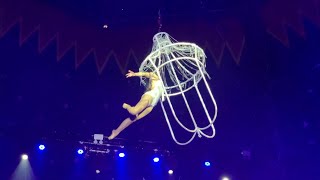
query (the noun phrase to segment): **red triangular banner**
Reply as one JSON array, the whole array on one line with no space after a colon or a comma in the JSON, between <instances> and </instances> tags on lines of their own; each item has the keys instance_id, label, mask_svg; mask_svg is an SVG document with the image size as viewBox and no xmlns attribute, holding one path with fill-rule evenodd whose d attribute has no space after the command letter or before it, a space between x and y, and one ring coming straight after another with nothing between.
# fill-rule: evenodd
<instances>
[{"instance_id":1,"label":"red triangular banner","mask_svg":"<svg viewBox=\"0 0 320 180\"><path fill-rule=\"evenodd\" d=\"M262 14L265 25L268 33L269 33L275 38L281 42L286 46L288 47L289 45L288 35L287 33L285 17L283 12L279 10L278 10L280 5L280 1L272 1L268 2L263 10Z\"/></svg>"},{"instance_id":2,"label":"red triangular banner","mask_svg":"<svg viewBox=\"0 0 320 180\"><path fill-rule=\"evenodd\" d=\"M310 1L310 0L303 3L301 3L299 9L300 7L301 14L310 20L319 27L320 27L320 1L318 0Z\"/></svg>"},{"instance_id":3,"label":"red triangular banner","mask_svg":"<svg viewBox=\"0 0 320 180\"><path fill-rule=\"evenodd\" d=\"M1 0L0 1L0 38L5 34L15 25L20 21L20 17L21 17L18 9L14 7L11 1Z\"/></svg>"},{"instance_id":4,"label":"red triangular banner","mask_svg":"<svg viewBox=\"0 0 320 180\"><path fill-rule=\"evenodd\" d=\"M226 44L232 56L237 64L241 63L240 62L240 57L241 57L245 41L245 38L244 31L241 24L240 24L239 20L233 18L229 18L227 19L223 19L225 20L219 24L218 29L223 38L226 42Z\"/></svg>"},{"instance_id":5,"label":"red triangular banner","mask_svg":"<svg viewBox=\"0 0 320 180\"><path fill-rule=\"evenodd\" d=\"M222 59L225 47L225 42L221 35L218 31L216 26L208 26L207 33L207 37L206 46L213 57L217 65L220 66Z\"/></svg>"},{"instance_id":6,"label":"red triangular banner","mask_svg":"<svg viewBox=\"0 0 320 180\"><path fill-rule=\"evenodd\" d=\"M122 72L125 72L131 56L136 56L132 59L140 63L150 52L152 45L152 37L157 31L156 24L142 26L138 25L127 30L102 29L102 27L92 27L67 16L62 12L33 0L0 0L0 37L4 35L9 29L19 21L21 29L20 34L20 44L26 41L35 31L39 30L39 53L53 40L57 38L57 59L60 60L65 54L71 48L76 44L75 48L76 58L75 63L78 68L92 51L94 53L98 70L101 73L112 55L116 57L117 63ZM192 24L188 21L182 22L171 18L169 24L166 22L162 28L166 32L179 41L194 42L211 53L214 58L215 62L219 65L223 56L224 48L227 47L236 63L239 64L245 41L243 26L237 17L224 17L218 18L210 24L205 20L200 20ZM305 36L302 17L305 16L320 27L320 16L319 12L320 6L319 0L272 0L265 4L263 11L263 19L268 32L285 45L289 45L287 30L287 25L300 35Z\"/></svg>"},{"instance_id":7,"label":"red triangular banner","mask_svg":"<svg viewBox=\"0 0 320 180\"><path fill-rule=\"evenodd\" d=\"M108 59L109 61L109 57L108 54L110 54L110 50L109 50L106 48L95 48L94 53L96 64L99 74L101 74L102 73L104 68L105 68L105 64L106 66Z\"/></svg>"},{"instance_id":8,"label":"red triangular banner","mask_svg":"<svg viewBox=\"0 0 320 180\"><path fill-rule=\"evenodd\" d=\"M39 23L32 20L32 16L23 16L25 17L21 18L20 25L20 47L26 41L27 41L29 37L35 33L35 32L39 30Z\"/></svg>"}]
</instances>

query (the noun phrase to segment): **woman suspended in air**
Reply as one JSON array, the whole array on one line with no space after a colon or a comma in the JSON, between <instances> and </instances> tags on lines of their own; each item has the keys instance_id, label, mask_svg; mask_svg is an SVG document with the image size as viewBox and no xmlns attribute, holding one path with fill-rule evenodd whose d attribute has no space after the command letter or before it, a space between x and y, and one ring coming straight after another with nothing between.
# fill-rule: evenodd
<instances>
[{"instance_id":1,"label":"woman suspended in air","mask_svg":"<svg viewBox=\"0 0 320 180\"><path fill-rule=\"evenodd\" d=\"M161 97L163 92L162 82L156 74L151 72L138 72L136 73L130 70L129 70L127 74L126 73L126 78L133 77L145 77L149 79L149 83L146 87L146 92L142 95L140 100L135 106L131 106L128 104L124 103L122 107L128 111L130 115L130 117L126 118L119 126L117 129L113 130L111 135L107 138L110 140L114 139L116 137L126 128L134 122L144 117L150 113L157 104Z\"/></svg>"}]
</instances>

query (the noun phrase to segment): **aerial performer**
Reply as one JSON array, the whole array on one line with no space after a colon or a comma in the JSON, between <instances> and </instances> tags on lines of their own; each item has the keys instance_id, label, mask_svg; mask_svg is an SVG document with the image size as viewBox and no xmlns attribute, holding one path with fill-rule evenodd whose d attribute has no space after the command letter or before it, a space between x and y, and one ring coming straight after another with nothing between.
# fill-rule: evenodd
<instances>
[{"instance_id":1,"label":"aerial performer","mask_svg":"<svg viewBox=\"0 0 320 180\"><path fill-rule=\"evenodd\" d=\"M135 77L141 77L148 78L148 84L146 87L146 91L141 97L140 101L134 106L130 106L129 104L125 103L124 103L122 107L127 110L130 115L121 123L117 129L113 130L111 135L107 139L111 140L118 136L120 132L121 132L130 125L134 122L140 119L141 119L150 113L157 104L160 99L162 95L163 91L162 83L157 75L152 72L133 72L130 69L126 75L126 78Z\"/></svg>"},{"instance_id":2,"label":"aerial performer","mask_svg":"<svg viewBox=\"0 0 320 180\"><path fill-rule=\"evenodd\" d=\"M114 139L117 135L134 122L144 117L150 113L156 105L160 102L164 116L168 125L172 137L175 142L180 145L188 145L196 136L200 137L213 138L215 135L215 129L213 124L217 116L217 105L206 78L210 78L206 70L206 56L203 50L197 44L186 42L179 42L174 39L167 33L163 32L158 32L153 38L153 45L151 53L145 58L141 64L138 72L128 71L125 77L139 77L141 84L146 87L146 92L142 95L140 100L134 107L124 103L123 108L127 110L130 116L121 123L117 129L113 130L111 134L108 138L109 140ZM171 102L175 100L175 97L182 99L187 110L184 114L190 117L183 116L184 121L191 120L193 125L192 128L186 126L177 115L174 107ZM178 140L171 125L170 114L182 129L192 134L189 139L183 142ZM190 105L188 99L193 101L200 100L196 110L203 109L204 116L194 115L195 110ZM203 127L198 124L203 124L203 121L196 120L205 117L209 123ZM199 88L199 83L204 83L205 90ZM207 110L211 102L214 110ZM208 94L204 98L204 92ZM170 108L171 114L167 113ZM210 135L206 130L210 130Z\"/></svg>"}]
</instances>

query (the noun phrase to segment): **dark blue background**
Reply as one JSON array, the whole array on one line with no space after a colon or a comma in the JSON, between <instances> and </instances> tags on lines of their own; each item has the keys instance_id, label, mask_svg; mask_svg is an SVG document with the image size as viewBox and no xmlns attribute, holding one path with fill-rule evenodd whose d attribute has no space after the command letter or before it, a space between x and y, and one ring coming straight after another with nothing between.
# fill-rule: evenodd
<instances>
[{"instance_id":1,"label":"dark blue background","mask_svg":"<svg viewBox=\"0 0 320 180\"><path fill-rule=\"evenodd\" d=\"M319 28L305 20L306 39L302 38L288 28L290 47L286 48L281 43L265 32L263 25L256 19L254 9L259 7L263 2L247 3L240 3L236 1L203 1L204 7L198 0L187 3L183 1L163 1L159 2L151 1L138 2L115 1L111 2L59 1L41 2L49 3L82 20L99 25L109 21L117 27L125 27L131 23L156 21L158 8L162 9L164 22L174 15L182 19L191 16L190 24L201 18L210 16L210 11L216 9L224 9L224 12L239 13L246 23L246 43L240 65L236 65L230 54L225 53L221 65L217 66L211 56L207 59L208 71L213 78L210 85L218 103L219 112L215 125L218 135L213 139L197 139L188 146L177 146L172 140L160 107L156 107L152 114L126 130L119 136L133 140L152 140L168 146L176 152L177 167L179 175L197 180L201 173L204 177L202 162L209 158L213 163L213 168L205 175L217 178L224 172L231 174L235 179L318 179L320 175L315 171L319 169L319 137L320 79ZM18 155L24 151L31 151L42 138L61 138L70 142L90 138L91 134L99 132L109 134L126 116L121 106L124 101L133 104L139 99L143 89L139 84L139 79L126 79L119 69L115 61L110 61L102 74L98 74L92 55L78 69L74 69L74 49L70 50L58 63L56 59L56 44L52 43L39 55L37 49L37 35L33 35L25 44L19 47L19 27L15 25L0 41L0 135L2 156L0 162L0 173L7 177L12 173L18 162ZM64 162L72 162L74 157L66 155L73 151L74 145L56 143L53 148L65 155L57 157L57 165L40 171L43 177L54 177L61 179L69 176L67 170L58 165L63 164L71 169L73 164ZM85 170L87 179L91 179L95 176L92 172L94 165L89 164ZM137 177L144 174L144 170L140 169L133 160L132 168ZM251 152L251 160L244 159L240 152L249 149ZM137 71L138 67L132 60L129 69ZM57 154L52 151L52 158ZM245 8L253 10L244 12ZM96 165L98 161L91 160Z\"/></svg>"}]
</instances>

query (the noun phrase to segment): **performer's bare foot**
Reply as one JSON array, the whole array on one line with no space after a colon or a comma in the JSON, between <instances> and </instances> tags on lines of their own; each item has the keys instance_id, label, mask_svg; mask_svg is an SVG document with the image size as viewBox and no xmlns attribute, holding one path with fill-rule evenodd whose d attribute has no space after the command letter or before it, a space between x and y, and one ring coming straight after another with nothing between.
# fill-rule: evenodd
<instances>
[{"instance_id":1,"label":"performer's bare foot","mask_svg":"<svg viewBox=\"0 0 320 180\"><path fill-rule=\"evenodd\" d=\"M118 134L116 131L117 130L112 130L112 134L107 138L110 140L114 139Z\"/></svg>"},{"instance_id":2,"label":"performer's bare foot","mask_svg":"<svg viewBox=\"0 0 320 180\"><path fill-rule=\"evenodd\" d=\"M126 109L130 106L129 105L125 103L124 102L122 107L125 109Z\"/></svg>"}]
</instances>

